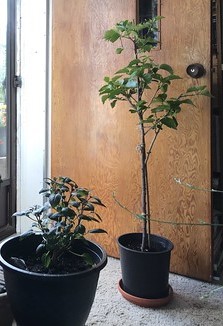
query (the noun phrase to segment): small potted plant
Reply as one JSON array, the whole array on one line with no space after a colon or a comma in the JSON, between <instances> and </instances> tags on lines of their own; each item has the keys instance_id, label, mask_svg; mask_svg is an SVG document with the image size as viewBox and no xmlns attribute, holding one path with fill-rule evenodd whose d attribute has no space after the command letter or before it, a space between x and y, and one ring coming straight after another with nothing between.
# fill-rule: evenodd
<instances>
[{"instance_id":1,"label":"small potted plant","mask_svg":"<svg viewBox=\"0 0 223 326\"><path fill-rule=\"evenodd\" d=\"M119 41L120 45L115 51L119 56L127 45L132 53L132 58L126 66L122 67L111 77L104 77L105 84L101 88L99 92L103 103L109 101L112 109L124 102L128 103L130 113L138 116L139 141L138 148L141 165L141 210L138 214L133 212L115 198L119 205L126 209L137 218L142 221L142 232L123 234L118 239L120 254L122 274L122 278L119 284L119 288L124 297L137 304L144 306L158 306L168 303L172 296L172 289L168 282L169 274L170 256L173 245L170 240L158 235L151 234L150 229L151 212L150 207L149 164L154 147L161 132L168 128L176 130L178 126L177 117L183 107L194 105L191 98L197 95L210 95L205 86L193 86L174 97L169 95L172 83L181 79L173 70L171 66L165 63L161 65L153 61L151 51L157 44L158 23L161 17L156 17L142 23L137 24L128 20L117 23L115 27L105 32L104 39L113 43Z\"/></svg>"},{"instance_id":2,"label":"small potted plant","mask_svg":"<svg viewBox=\"0 0 223 326\"><path fill-rule=\"evenodd\" d=\"M100 222L101 218L94 208L98 205L104 206L100 199L92 194L88 189L80 187L68 177L46 178L46 187L40 191L46 199L45 203L42 207L34 206L25 211L15 213L14 216L22 216L27 217L33 221L32 229L21 235L6 240L1 244L0 253L0 263L3 268L7 292L15 320L20 325L26 326L35 325L85 325L88 316L94 299L100 270L105 267L107 260L106 252L96 243L87 240L86 235L90 233L96 233L107 232L101 229L86 230L85 222Z\"/></svg>"}]
</instances>

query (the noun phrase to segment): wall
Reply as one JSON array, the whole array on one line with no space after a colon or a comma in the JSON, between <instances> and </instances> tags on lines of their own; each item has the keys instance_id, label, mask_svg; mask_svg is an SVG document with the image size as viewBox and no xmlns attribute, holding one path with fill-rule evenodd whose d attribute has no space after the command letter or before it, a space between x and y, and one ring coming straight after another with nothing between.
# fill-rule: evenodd
<instances>
[{"instance_id":1,"label":"wall","mask_svg":"<svg viewBox=\"0 0 223 326\"><path fill-rule=\"evenodd\" d=\"M42 186L43 177L47 176L48 146L48 140L47 136L48 124L48 83L49 69L50 65L47 65L49 58L48 48L47 23L48 16L47 9L50 5L50 1L42 0L21 0L18 2L17 29L17 73L22 75L22 88L18 90L18 117L17 146L18 150L17 163L17 209L22 210L27 208L32 205L42 203L42 197L38 193ZM18 219L17 224L17 231L22 232L26 230L30 224L25 220Z\"/></svg>"}]
</instances>

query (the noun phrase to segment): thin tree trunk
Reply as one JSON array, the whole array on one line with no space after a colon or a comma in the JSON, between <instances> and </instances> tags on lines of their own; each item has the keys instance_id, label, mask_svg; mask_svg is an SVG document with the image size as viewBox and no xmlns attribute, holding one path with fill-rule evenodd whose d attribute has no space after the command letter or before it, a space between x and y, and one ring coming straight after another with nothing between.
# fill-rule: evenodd
<instances>
[{"instance_id":1,"label":"thin tree trunk","mask_svg":"<svg viewBox=\"0 0 223 326\"><path fill-rule=\"evenodd\" d=\"M148 194L149 190L148 185L148 176L146 160L146 146L145 135L144 126L142 122L143 118L141 113L139 113L140 121L141 121L140 126L141 141L140 146L141 171L141 176L142 192L141 196L142 206L142 214L144 218L142 237L141 250L144 251L149 249L150 247L149 235L150 231L150 225L149 218L150 213L149 198Z\"/></svg>"}]
</instances>

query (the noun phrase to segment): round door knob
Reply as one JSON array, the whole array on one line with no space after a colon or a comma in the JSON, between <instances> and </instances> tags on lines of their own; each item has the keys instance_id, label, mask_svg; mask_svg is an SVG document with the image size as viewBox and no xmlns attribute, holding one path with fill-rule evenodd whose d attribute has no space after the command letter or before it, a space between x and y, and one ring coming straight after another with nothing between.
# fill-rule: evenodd
<instances>
[{"instance_id":1,"label":"round door knob","mask_svg":"<svg viewBox=\"0 0 223 326\"><path fill-rule=\"evenodd\" d=\"M186 71L189 76L193 78L199 78L203 76L204 76L205 72L205 70L204 66L198 63L194 63L196 64L192 64L187 67Z\"/></svg>"}]
</instances>

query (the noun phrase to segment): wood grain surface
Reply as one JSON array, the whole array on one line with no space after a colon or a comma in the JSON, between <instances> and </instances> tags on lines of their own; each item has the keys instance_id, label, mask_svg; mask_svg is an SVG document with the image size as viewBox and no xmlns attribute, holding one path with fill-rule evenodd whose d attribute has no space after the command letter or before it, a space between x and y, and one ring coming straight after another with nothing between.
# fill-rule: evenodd
<instances>
[{"instance_id":1,"label":"wood grain surface","mask_svg":"<svg viewBox=\"0 0 223 326\"><path fill-rule=\"evenodd\" d=\"M80 185L91 188L103 201L108 208L99 210L104 219L100 226L108 230L108 235L101 235L94 238L104 246L109 255L117 257L118 251L116 242L117 236L128 232L141 231L141 224L115 203L111 194L115 193L119 201L133 211L140 214L140 182L138 152L136 148L138 143L138 132L135 117L128 113L128 105L122 104L113 110L107 105L102 105L98 91L102 85L104 76L111 75L130 59L128 51L119 56L115 54L116 45L103 41L103 33L120 20L135 19L136 5L134 0L65 0L53 0L53 47L52 110L52 175L67 175L73 177ZM181 115L178 131L166 131L161 135L153 155L150 173L153 218L165 220L194 222L200 220L211 221L211 199L209 193L191 191L175 183L173 177L179 177L185 181L199 186L210 187L211 178L210 153L210 99L196 98L196 108L186 108ZM161 42L160 49L154 51L154 56L158 61L173 65L175 72L183 77L182 82L174 84L173 92L182 90L192 84L205 84L210 87L210 4L208 0L186 1L170 0L162 0L161 5L161 15L166 17L161 23ZM172 271L202 279L209 280L211 273L211 229L206 227L176 226L154 222L152 226L152 232L164 235L172 240L175 246L171 267ZM202 63L207 71L206 76L198 80L192 79L185 72L187 65L196 62Z\"/></svg>"},{"instance_id":2,"label":"wood grain surface","mask_svg":"<svg viewBox=\"0 0 223 326\"><path fill-rule=\"evenodd\" d=\"M211 189L211 132L210 99L205 97L194 98L196 107L185 107L180 115L178 131L170 130L162 134L154 151L150 172L152 206L153 218L169 221L196 223L202 221L211 223L211 195L207 192L197 191L182 187L174 182L175 177L180 178L185 182L198 186ZM193 85L207 85L210 90L210 2L201 0L195 2L191 0L180 2L176 0L171 1L163 0L161 4L161 15L165 17L161 23L161 44L160 51L154 51L154 57L160 62L169 63L174 69L176 74L180 75L183 79L180 83L175 83L172 94L184 90ZM164 235L172 240L175 246L172 259L171 270L178 273L210 281L212 271L211 252L211 228L202 226L176 226L158 223L153 223L152 232ZM202 63L206 70L206 75L199 79L193 79L186 74L186 66L193 63Z\"/></svg>"}]
</instances>

